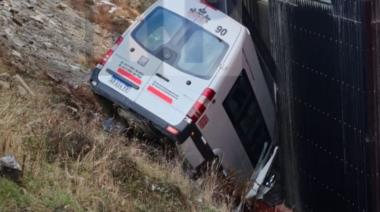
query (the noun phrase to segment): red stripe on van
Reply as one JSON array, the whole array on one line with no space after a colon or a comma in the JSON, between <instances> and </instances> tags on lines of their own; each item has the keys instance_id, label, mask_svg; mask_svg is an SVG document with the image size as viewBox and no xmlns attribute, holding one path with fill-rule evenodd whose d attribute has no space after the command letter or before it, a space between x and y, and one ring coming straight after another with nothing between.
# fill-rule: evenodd
<instances>
[{"instance_id":1,"label":"red stripe on van","mask_svg":"<svg viewBox=\"0 0 380 212\"><path fill-rule=\"evenodd\" d=\"M148 87L148 91L149 91L159 97L165 101L170 104L174 103L173 102L172 98L171 98L159 90L152 86L150 86Z\"/></svg>"},{"instance_id":2,"label":"red stripe on van","mask_svg":"<svg viewBox=\"0 0 380 212\"><path fill-rule=\"evenodd\" d=\"M135 76L129 72L123 69L124 68L119 68L117 71L117 73L125 77L135 83L139 85L141 85L142 82L141 79Z\"/></svg>"}]
</instances>

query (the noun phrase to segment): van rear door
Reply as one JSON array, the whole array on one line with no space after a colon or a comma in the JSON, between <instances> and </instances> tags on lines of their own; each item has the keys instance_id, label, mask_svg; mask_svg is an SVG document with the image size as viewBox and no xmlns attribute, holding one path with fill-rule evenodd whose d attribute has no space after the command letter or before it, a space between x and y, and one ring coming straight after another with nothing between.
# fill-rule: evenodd
<instances>
[{"instance_id":1,"label":"van rear door","mask_svg":"<svg viewBox=\"0 0 380 212\"><path fill-rule=\"evenodd\" d=\"M102 71L103 81L122 94L175 127L183 120L203 91L210 83L214 74L220 67L229 49L229 45L214 34L206 30L201 26L162 7L156 7L130 32L111 58Z\"/></svg>"},{"instance_id":2,"label":"van rear door","mask_svg":"<svg viewBox=\"0 0 380 212\"><path fill-rule=\"evenodd\" d=\"M99 80L131 100L135 101L144 87L145 87L161 64L161 61L143 50L135 41L127 36L124 39L102 69L99 75Z\"/></svg>"},{"instance_id":3,"label":"van rear door","mask_svg":"<svg viewBox=\"0 0 380 212\"><path fill-rule=\"evenodd\" d=\"M136 103L147 109L166 121L173 126L178 125L184 118L204 89L209 84L208 80L201 79L182 72L180 72L170 65L165 63L162 63L155 75L151 79L136 101Z\"/></svg>"},{"instance_id":4,"label":"van rear door","mask_svg":"<svg viewBox=\"0 0 380 212\"><path fill-rule=\"evenodd\" d=\"M211 78L219 67L228 50L228 45L220 39L200 26L168 10L158 6L131 34L134 39L148 52L161 60L162 62L152 75L149 82L141 92L141 95L136 99L136 103L144 107L172 125L177 125L183 120L203 91L210 83Z\"/></svg>"}]
</instances>

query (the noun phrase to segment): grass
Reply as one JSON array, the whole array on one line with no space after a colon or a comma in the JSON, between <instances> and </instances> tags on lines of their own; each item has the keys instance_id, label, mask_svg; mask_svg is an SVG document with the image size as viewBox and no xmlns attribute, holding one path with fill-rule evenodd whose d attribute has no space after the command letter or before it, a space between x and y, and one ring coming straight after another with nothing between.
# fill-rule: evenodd
<instances>
[{"instance_id":1,"label":"grass","mask_svg":"<svg viewBox=\"0 0 380 212\"><path fill-rule=\"evenodd\" d=\"M70 96L60 91L54 83L41 79L23 78L37 95L35 97L21 96L18 92L16 87L17 83L11 80L12 89L0 91L0 155L11 154L15 155L23 168L23 177L21 183L17 184L4 178L0 178L0 211L228 211L227 204L212 198L217 186L216 181L211 178L192 181L185 176L181 167L181 158L176 157L172 160L168 161L161 150L153 147L135 137L126 137L122 134L108 134L103 131L100 124L103 119L103 115L84 106L78 106ZM15 74L10 68L0 65L0 74L6 72L11 75Z\"/></svg>"},{"instance_id":2,"label":"grass","mask_svg":"<svg viewBox=\"0 0 380 212\"><path fill-rule=\"evenodd\" d=\"M27 207L31 202L32 201L30 196L24 193L22 189L16 184L15 183L4 178L0 178L0 211L8 211L12 209L16 209L23 208Z\"/></svg>"}]
</instances>

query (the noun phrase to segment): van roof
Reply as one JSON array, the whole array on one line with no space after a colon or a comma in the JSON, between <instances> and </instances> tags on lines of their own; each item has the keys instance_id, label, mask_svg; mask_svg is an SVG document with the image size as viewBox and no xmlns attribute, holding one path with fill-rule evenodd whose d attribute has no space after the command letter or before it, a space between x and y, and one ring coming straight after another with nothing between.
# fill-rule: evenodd
<instances>
[{"instance_id":1,"label":"van roof","mask_svg":"<svg viewBox=\"0 0 380 212\"><path fill-rule=\"evenodd\" d=\"M172 0L160 0L146 12L149 13L157 7L161 6L183 17L184 17L197 24L206 30L210 32L225 42L230 46L232 46L238 37L241 31L244 27L238 22L221 11L207 5L200 0L188 0L184 1Z\"/></svg>"}]
</instances>

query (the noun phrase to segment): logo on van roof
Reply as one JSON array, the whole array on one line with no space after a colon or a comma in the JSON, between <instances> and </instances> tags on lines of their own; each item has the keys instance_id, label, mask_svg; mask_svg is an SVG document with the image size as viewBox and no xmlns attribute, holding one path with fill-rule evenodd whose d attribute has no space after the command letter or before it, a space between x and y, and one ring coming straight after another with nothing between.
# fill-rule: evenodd
<instances>
[{"instance_id":1,"label":"logo on van roof","mask_svg":"<svg viewBox=\"0 0 380 212\"><path fill-rule=\"evenodd\" d=\"M204 24L209 22L211 19L207 13L207 12L206 8L191 8L188 13L188 16L193 19L194 19L194 21L201 23L199 24Z\"/></svg>"}]
</instances>

